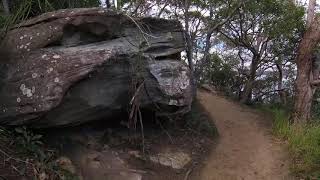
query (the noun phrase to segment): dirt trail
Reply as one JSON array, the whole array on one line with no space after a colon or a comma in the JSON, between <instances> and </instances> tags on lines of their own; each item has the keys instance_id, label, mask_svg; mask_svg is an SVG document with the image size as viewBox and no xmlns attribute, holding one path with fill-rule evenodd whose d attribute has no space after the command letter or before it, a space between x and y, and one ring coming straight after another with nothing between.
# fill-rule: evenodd
<instances>
[{"instance_id":1,"label":"dirt trail","mask_svg":"<svg viewBox=\"0 0 320 180\"><path fill-rule=\"evenodd\" d=\"M201 103L210 114L217 126L220 136L217 144L206 160L205 166L200 173L195 179L208 180L290 180L294 178L289 176L289 169L285 151L283 149L280 144L274 141L270 132L271 127L267 125L263 119L267 119L262 114L221 97L200 90L199 97Z\"/></svg>"}]
</instances>

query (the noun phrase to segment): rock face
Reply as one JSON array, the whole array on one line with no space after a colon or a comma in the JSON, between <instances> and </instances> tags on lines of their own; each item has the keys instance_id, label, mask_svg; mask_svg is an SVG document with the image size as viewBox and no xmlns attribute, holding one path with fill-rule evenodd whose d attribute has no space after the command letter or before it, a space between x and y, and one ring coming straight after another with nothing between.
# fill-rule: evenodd
<instances>
[{"instance_id":1,"label":"rock face","mask_svg":"<svg viewBox=\"0 0 320 180\"><path fill-rule=\"evenodd\" d=\"M140 107L150 109L163 114L177 114L187 112L192 101L190 77L190 70L181 59L180 54L185 48L185 44L182 26L178 21L150 18L132 18L123 14L98 8L88 9L70 9L47 13L24 22L10 30L2 43L2 49L6 49L5 56L1 56L0 73L0 124L15 125L28 124L39 127L44 127L73 125L95 120L106 119L113 114L127 109L132 97L139 98Z\"/></svg>"}]
</instances>

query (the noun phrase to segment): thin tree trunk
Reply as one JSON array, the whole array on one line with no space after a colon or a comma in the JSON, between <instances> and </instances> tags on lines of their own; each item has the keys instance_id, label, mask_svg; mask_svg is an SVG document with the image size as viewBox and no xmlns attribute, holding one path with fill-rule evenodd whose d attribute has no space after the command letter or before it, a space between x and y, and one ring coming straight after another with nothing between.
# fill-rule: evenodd
<instances>
[{"instance_id":1,"label":"thin tree trunk","mask_svg":"<svg viewBox=\"0 0 320 180\"><path fill-rule=\"evenodd\" d=\"M139 2L136 6L134 12L133 10L132 15L137 15L139 9L141 5L141 4L140 0Z\"/></svg>"},{"instance_id":2,"label":"thin tree trunk","mask_svg":"<svg viewBox=\"0 0 320 180\"><path fill-rule=\"evenodd\" d=\"M185 35L187 46L187 55L189 66L191 70L192 72L194 68L193 69L193 64L192 57L193 51L191 37L191 33L189 31L189 23L190 19L189 14L189 0L185 0L184 8L185 10L184 14L185 18L184 16L185 24Z\"/></svg>"},{"instance_id":3,"label":"thin tree trunk","mask_svg":"<svg viewBox=\"0 0 320 180\"><path fill-rule=\"evenodd\" d=\"M190 3L189 0L185 0L184 5L184 11L185 29L185 35L187 46L186 55L187 53L187 58L189 66L191 73L191 79L193 86L193 95L195 98L196 94L196 83L194 75L194 71L193 56L193 48L192 44L193 44L189 30L189 23L190 19L189 14Z\"/></svg>"},{"instance_id":4,"label":"thin tree trunk","mask_svg":"<svg viewBox=\"0 0 320 180\"><path fill-rule=\"evenodd\" d=\"M211 40L212 34L216 31L222 26L226 23L232 18L236 11L237 10L241 7L242 3L239 3L230 13L225 19L211 27L209 22L208 24L208 28L209 28L206 35L205 43L205 47L203 59L201 60L197 69L195 73L195 77L198 81L204 68L209 62L211 44ZM210 6L210 10L209 19L212 20L214 15L214 10L212 6Z\"/></svg>"},{"instance_id":5,"label":"thin tree trunk","mask_svg":"<svg viewBox=\"0 0 320 180\"><path fill-rule=\"evenodd\" d=\"M114 6L117 10L118 8L118 0L114 0Z\"/></svg>"},{"instance_id":6,"label":"thin tree trunk","mask_svg":"<svg viewBox=\"0 0 320 180\"><path fill-rule=\"evenodd\" d=\"M167 2L160 10L157 16L159 18L160 18L165 9L169 4Z\"/></svg>"},{"instance_id":7,"label":"thin tree trunk","mask_svg":"<svg viewBox=\"0 0 320 180\"><path fill-rule=\"evenodd\" d=\"M2 0L3 5L5 14L8 15L10 15L10 11L9 0Z\"/></svg>"},{"instance_id":8,"label":"thin tree trunk","mask_svg":"<svg viewBox=\"0 0 320 180\"><path fill-rule=\"evenodd\" d=\"M281 63L279 62L280 63L276 63L276 66L278 70L279 75L278 80L277 86L280 102L281 104L285 105L287 101L286 98L286 93L284 89L283 88L283 72Z\"/></svg>"},{"instance_id":9,"label":"thin tree trunk","mask_svg":"<svg viewBox=\"0 0 320 180\"><path fill-rule=\"evenodd\" d=\"M255 80L253 76L250 76L245 85L243 92L241 96L241 98L240 102L243 103L250 103L252 97L252 93L254 81Z\"/></svg>"},{"instance_id":10,"label":"thin tree trunk","mask_svg":"<svg viewBox=\"0 0 320 180\"><path fill-rule=\"evenodd\" d=\"M105 0L105 3L107 8L111 8L110 0Z\"/></svg>"},{"instance_id":11,"label":"thin tree trunk","mask_svg":"<svg viewBox=\"0 0 320 180\"><path fill-rule=\"evenodd\" d=\"M202 60L201 60L197 69L195 73L195 78L196 80L200 80L200 76L204 68L209 62L210 52L209 53L211 46L211 39L213 32L217 29L210 28L212 29L209 29L206 35L205 43L204 56ZM209 19L212 19L214 15L213 13L213 9L211 6L210 10L210 14Z\"/></svg>"},{"instance_id":12,"label":"thin tree trunk","mask_svg":"<svg viewBox=\"0 0 320 180\"><path fill-rule=\"evenodd\" d=\"M254 55L252 59L252 62L250 68L250 72L249 77L245 85L244 90L242 94L242 96L240 100L241 103L250 103L252 96L252 92L254 83L256 76L256 72L258 65L259 60L260 62L260 56L258 55Z\"/></svg>"}]
</instances>

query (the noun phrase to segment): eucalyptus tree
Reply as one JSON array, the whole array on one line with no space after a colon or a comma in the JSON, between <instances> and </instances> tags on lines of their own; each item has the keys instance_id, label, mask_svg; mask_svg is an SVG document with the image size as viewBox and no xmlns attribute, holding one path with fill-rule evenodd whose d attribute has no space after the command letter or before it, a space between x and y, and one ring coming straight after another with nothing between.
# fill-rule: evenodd
<instances>
[{"instance_id":1,"label":"eucalyptus tree","mask_svg":"<svg viewBox=\"0 0 320 180\"><path fill-rule=\"evenodd\" d=\"M312 102L314 94L317 88L320 84L319 74L320 68L315 60L319 61L320 58L313 58L315 48L317 47L320 41L320 15L315 13L316 4L316 0L309 0L309 4L307 14L307 28L299 45L298 50L298 54L296 57L297 71L297 75L295 87L295 101L294 108L292 116L293 122L298 123L306 122L311 119L311 114Z\"/></svg>"},{"instance_id":2,"label":"eucalyptus tree","mask_svg":"<svg viewBox=\"0 0 320 180\"><path fill-rule=\"evenodd\" d=\"M245 75L247 79L241 96L241 102L245 103L250 102L255 84L258 75L257 73L259 69L261 75L262 73L271 67L267 64L276 60L278 55L287 51L286 46L291 43L292 40L296 41L296 38L300 38L297 34L303 26L302 25L303 10L295 6L291 1L275 0L257 0L244 2L241 7L237 9L233 17L218 30L225 42L239 51L239 57L249 65L249 71ZM279 52L275 52L273 47L277 45L284 48Z\"/></svg>"},{"instance_id":3,"label":"eucalyptus tree","mask_svg":"<svg viewBox=\"0 0 320 180\"><path fill-rule=\"evenodd\" d=\"M202 63L210 54L209 52L212 47L212 42L215 31L232 17L236 7L240 3L236 2L231 2L231 3L221 0L157 0L153 1L149 0L138 0L123 2L123 10L134 16L146 15L156 17L160 17L170 19L179 19L185 28L188 51L187 56L192 70L194 62L197 73L201 73L203 67L206 63ZM228 5L228 8L220 8ZM224 14L228 14L225 17Z\"/></svg>"},{"instance_id":4,"label":"eucalyptus tree","mask_svg":"<svg viewBox=\"0 0 320 180\"><path fill-rule=\"evenodd\" d=\"M201 81L205 66L207 66L210 62L210 57L212 53L209 51L213 49L213 44L212 42L214 38L214 36L218 29L230 20L233 16L238 8L240 8L242 3L238 2L229 2L213 0L207 0L209 1L203 3L202 7L207 9L207 13L205 13L209 15L203 15L202 17L204 20L203 37L201 40L203 44L204 42L204 48L202 48L202 50L203 58L198 61L196 65L196 67L195 74L198 81ZM223 7L225 6L228 8L220 8Z\"/></svg>"},{"instance_id":5,"label":"eucalyptus tree","mask_svg":"<svg viewBox=\"0 0 320 180\"><path fill-rule=\"evenodd\" d=\"M186 52L184 58L187 60L192 73L194 73L195 68L194 64L198 62L199 58L199 54L203 54L202 47L203 49L203 42L207 33L208 26L210 22L214 21L215 17L215 10L218 9L216 2L223 2L220 0L157 0L153 1L149 0L138 0L134 1L129 1L125 3L122 9L131 15L136 16L146 15L156 17L160 17L170 19L175 19L180 21L184 27L185 31L186 47ZM192 75L194 83L195 83L195 77ZM211 30L210 36L214 32ZM211 47L209 45L207 53ZM210 37L208 38L210 42Z\"/></svg>"}]
</instances>

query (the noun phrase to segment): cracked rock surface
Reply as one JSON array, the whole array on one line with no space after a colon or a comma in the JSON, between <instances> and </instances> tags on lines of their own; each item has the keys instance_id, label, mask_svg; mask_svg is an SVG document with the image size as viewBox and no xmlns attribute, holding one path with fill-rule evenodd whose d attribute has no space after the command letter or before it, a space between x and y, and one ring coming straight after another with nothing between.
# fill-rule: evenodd
<instances>
[{"instance_id":1,"label":"cracked rock surface","mask_svg":"<svg viewBox=\"0 0 320 180\"><path fill-rule=\"evenodd\" d=\"M47 13L21 23L11 29L0 46L6 50L6 54L0 66L0 123L7 125L19 125L26 124L38 127L70 126L96 120L106 119L110 116L127 110L129 102L134 94L133 87L142 85L138 93L139 100L141 108L149 109L162 114L180 114L189 111L192 100L192 86L189 68L181 59L181 53L185 48L185 44L182 26L178 21L153 18L132 18L120 13L97 8L86 8L82 9L68 9Z\"/></svg>"}]
</instances>

